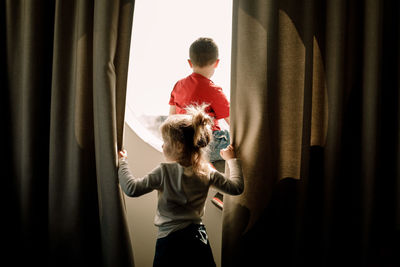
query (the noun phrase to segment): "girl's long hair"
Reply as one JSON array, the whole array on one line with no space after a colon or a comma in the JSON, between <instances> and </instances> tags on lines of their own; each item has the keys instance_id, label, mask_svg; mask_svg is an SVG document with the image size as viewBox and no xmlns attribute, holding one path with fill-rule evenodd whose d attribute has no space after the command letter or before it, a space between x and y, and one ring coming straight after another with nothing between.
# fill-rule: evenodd
<instances>
[{"instance_id":1,"label":"girl's long hair","mask_svg":"<svg viewBox=\"0 0 400 267\"><path fill-rule=\"evenodd\" d=\"M192 166L194 173L201 178L207 176L208 172L207 145L212 141L212 129L213 121L211 117L204 111L207 105L203 105L199 106L190 106L186 108L186 114L170 115L160 128L164 141L169 143L173 151L170 151L178 162L183 166Z\"/></svg>"}]
</instances>

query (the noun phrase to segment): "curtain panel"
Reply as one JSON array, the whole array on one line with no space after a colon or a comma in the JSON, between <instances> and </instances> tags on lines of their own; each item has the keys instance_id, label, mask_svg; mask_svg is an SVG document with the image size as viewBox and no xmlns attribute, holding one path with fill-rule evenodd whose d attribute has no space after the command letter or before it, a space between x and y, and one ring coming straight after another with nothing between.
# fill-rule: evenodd
<instances>
[{"instance_id":1,"label":"curtain panel","mask_svg":"<svg viewBox=\"0 0 400 267\"><path fill-rule=\"evenodd\" d=\"M349 1L335 0L319 1L235 0L233 4L232 63L231 80L232 138L239 150L245 176L245 192L239 197L226 196L224 200L222 254L222 266L336 266L344 264L358 266L399 266L400 236L400 108L400 42L400 6L398 1Z\"/></svg>"},{"instance_id":2,"label":"curtain panel","mask_svg":"<svg viewBox=\"0 0 400 267\"><path fill-rule=\"evenodd\" d=\"M6 259L15 266L30 265L47 266L133 266L133 257L117 175L117 149L121 147L124 121L125 98L130 41L134 4L133 0L54 1L38 0L8 0L1 3L1 22L2 66L1 81L2 93L1 102L3 138L2 177L4 182L2 202L5 225L3 241L7 248Z\"/></svg>"}]
</instances>

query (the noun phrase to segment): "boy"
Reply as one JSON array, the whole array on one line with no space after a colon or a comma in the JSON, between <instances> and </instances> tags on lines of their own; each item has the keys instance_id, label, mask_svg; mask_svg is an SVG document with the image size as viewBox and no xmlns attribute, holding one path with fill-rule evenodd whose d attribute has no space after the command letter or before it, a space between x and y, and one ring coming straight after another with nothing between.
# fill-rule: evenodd
<instances>
[{"instance_id":1,"label":"boy","mask_svg":"<svg viewBox=\"0 0 400 267\"><path fill-rule=\"evenodd\" d=\"M214 119L213 132L213 141L210 145L210 160L219 171L224 168L223 160L220 155L220 150L226 148L230 143L230 139L229 132L220 128L218 120L223 118L229 124L229 102L222 90L222 88L214 84L210 79L213 75L219 63L218 52L218 48L215 42L210 38L199 38L191 44L189 51L189 57L188 62L193 71L191 75L178 81L173 88L169 102L170 108L169 114L181 114L185 113L185 108L190 105L196 105L209 104L205 111Z\"/></svg>"}]
</instances>

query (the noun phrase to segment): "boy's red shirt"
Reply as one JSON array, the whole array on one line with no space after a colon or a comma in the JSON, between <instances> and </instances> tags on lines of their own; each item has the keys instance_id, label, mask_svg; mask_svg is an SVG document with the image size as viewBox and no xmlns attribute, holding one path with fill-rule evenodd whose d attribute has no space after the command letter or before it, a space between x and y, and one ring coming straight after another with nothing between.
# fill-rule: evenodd
<instances>
[{"instance_id":1,"label":"boy's red shirt","mask_svg":"<svg viewBox=\"0 0 400 267\"><path fill-rule=\"evenodd\" d=\"M221 87L216 86L211 80L197 73L193 73L185 78L178 81L173 88L169 102L169 105L176 105L176 114L182 114L186 113L185 108L190 105L201 104L205 103L210 104L206 111L210 116L214 118L214 122L213 131L220 130L218 120L229 117L229 102L223 92Z\"/></svg>"}]
</instances>

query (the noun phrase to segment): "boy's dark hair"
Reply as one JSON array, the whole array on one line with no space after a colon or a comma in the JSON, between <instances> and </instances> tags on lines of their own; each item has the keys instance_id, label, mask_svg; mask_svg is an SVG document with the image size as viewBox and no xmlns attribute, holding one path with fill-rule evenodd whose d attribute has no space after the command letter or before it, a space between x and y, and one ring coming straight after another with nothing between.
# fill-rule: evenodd
<instances>
[{"instance_id":1,"label":"boy's dark hair","mask_svg":"<svg viewBox=\"0 0 400 267\"><path fill-rule=\"evenodd\" d=\"M202 67L207 66L215 62L218 58L218 48L215 42L210 38L201 37L194 41L191 45L189 51L189 55L190 59L195 66Z\"/></svg>"}]
</instances>

